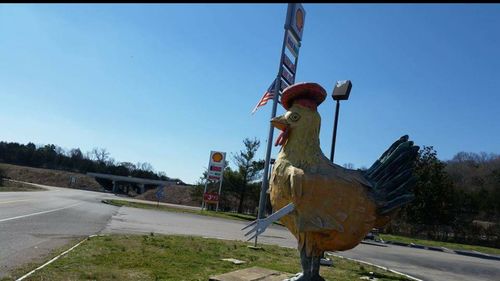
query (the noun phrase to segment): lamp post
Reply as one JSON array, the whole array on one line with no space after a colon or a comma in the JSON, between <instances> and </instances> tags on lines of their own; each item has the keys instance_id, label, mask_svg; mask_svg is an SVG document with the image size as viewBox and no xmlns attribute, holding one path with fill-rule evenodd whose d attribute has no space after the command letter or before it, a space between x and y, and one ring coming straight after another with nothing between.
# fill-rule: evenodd
<instances>
[{"instance_id":1,"label":"lamp post","mask_svg":"<svg viewBox=\"0 0 500 281\"><path fill-rule=\"evenodd\" d=\"M352 86L352 84L350 80L345 80L343 81L337 81L332 94L332 98L336 101L336 109L335 114L333 134L332 141L332 146L331 151L330 160L333 164L334 160L334 156L336 139L337 131L338 119L340 107L340 100L348 100L349 96Z\"/></svg>"},{"instance_id":2,"label":"lamp post","mask_svg":"<svg viewBox=\"0 0 500 281\"><path fill-rule=\"evenodd\" d=\"M336 139L338 120L340 105L340 100L348 100L349 96L352 86L351 80L345 80L343 81L337 81L332 94L332 98L336 101L336 108L335 112L334 125L332 141L332 146L331 151L330 160L333 164L334 156ZM323 252L323 255L320 260L320 265L333 266L333 261L325 257Z\"/></svg>"}]
</instances>

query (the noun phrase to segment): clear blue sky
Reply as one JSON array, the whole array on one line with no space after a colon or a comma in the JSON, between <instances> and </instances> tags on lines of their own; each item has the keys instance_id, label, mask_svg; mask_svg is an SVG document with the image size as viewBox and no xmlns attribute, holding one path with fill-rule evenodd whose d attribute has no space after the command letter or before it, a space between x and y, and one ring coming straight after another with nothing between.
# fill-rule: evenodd
<instances>
[{"instance_id":1,"label":"clear blue sky","mask_svg":"<svg viewBox=\"0 0 500 281\"><path fill-rule=\"evenodd\" d=\"M277 74L287 4L236 4L198 5L160 4L12 5L0 4L0 140L40 144L52 143L67 149L78 147L85 152L95 147L105 147L117 161L150 162L156 170L194 184L207 165L210 149L235 153L243 148L242 139L254 136L263 142L257 156L264 159L271 105L267 105L253 116L249 113ZM336 80L351 79L353 84L350 100L341 104L336 154L336 164L353 163L355 167L369 166L396 139L407 133L419 145L434 146L440 159L447 160L460 151L500 153L500 4L409 5L304 4L307 13L296 81L320 82L330 94ZM329 97L319 108L322 118L321 145L325 154L330 154L334 108L334 101Z\"/></svg>"}]
</instances>

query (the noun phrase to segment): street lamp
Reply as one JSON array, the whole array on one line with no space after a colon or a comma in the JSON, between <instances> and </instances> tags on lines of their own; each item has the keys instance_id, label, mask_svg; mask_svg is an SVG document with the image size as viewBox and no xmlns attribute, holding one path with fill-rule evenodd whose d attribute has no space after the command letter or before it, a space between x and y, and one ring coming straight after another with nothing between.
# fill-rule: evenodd
<instances>
[{"instance_id":1,"label":"street lamp","mask_svg":"<svg viewBox=\"0 0 500 281\"><path fill-rule=\"evenodd\" d=\"M331 151L330 160L333 164L334 158L335 146L336 140L337 128L339 112L340 100L348 100L349 96L352 86L352 84L350 80L346 80L342 81L337 81L332 94L332 98L336 101L336 107L334 124L334 128L332 140L332 146Z\"/></svg>"},{"instance_id":2,"label":"street lamp","mask_svg":"<svg viewBox=\"0 0 500 281\"><path fill-rule=\"evenodd\" d=\"M332 98L336 101L336 108L334 124L334 128L332 140L332 146L331 151L330 160L333 164L335 147L337 129L338 119L339 114L340 100L348 100L351 89L352 88L352 84L350 80L346 80L342 81L337 81L332 94ZM323 252L323 256L320 260L320 265L333 266L333 261L325 257Z\"/></svg>"}]
</instances>

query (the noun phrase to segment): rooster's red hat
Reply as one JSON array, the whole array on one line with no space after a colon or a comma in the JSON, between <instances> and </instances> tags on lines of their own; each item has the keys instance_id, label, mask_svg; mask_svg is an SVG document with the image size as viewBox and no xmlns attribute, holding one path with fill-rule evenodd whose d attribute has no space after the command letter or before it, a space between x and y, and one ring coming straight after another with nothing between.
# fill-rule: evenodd
<instances>
[{"instance_id":1,"label":"rooster's red hat","mask_svg":"<svg viewBox=\"0 0 500 281\"><path fill-rule=\"evenodd\" d=\"M316 83L307 82L303 82L292 85L284 89L281 99L281 103L283 107L287 110L297 101L299 103L316 111L316 107L322 103L327 97L326 91L323 87Z\"/></svg>"}]
</instances>

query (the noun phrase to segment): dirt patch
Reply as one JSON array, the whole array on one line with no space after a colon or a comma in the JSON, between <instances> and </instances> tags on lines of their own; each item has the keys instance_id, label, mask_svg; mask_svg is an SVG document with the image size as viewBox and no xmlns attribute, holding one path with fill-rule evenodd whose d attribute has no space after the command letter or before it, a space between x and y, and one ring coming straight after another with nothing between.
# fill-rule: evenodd
<instances>
[{"instance_id":1,"label":"dirt patch","mask_svg":"<svg viewBox=\"0 0 500 281\"><path fill-rule=\"evenodd\" d=\"M3 191L45 191L46 189L30 184L27 184L10 180L5 180L5 178L1 184L0 182L0 192Z\"/></svg>"},{"instance_id":2,"label":"dirt patch","mask_svg":"<svg viewBox=\"0 0 500 281\"><path fill-rule=\"evenodd\" d=\"M84 174L65 171L46 169L27 167L1 163L0 168L3 172L3 176L8 179L9 179L52 186L64 187L97 191L101 191L102 187L95 180L95 179ZM72 176L74 180L72 183Z\"/></svg>"},{"instance_id":3,"label":"dirt patch","mask_svg":"<svg viewBox=\"0 0 500 281\"><path fill-rule=\"evenodd\" d=\"M194 187L190 186L180 185L173 185L164 188L165 197L159 202L176 204L199 207L200 205L197 200L192 200L191 196L191 192ZM155 193L156 193L156 189L152 189L147 191L143 194L137 196L134 198L158 202Z\"/></svg>"}]
</instances>

